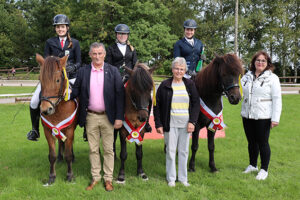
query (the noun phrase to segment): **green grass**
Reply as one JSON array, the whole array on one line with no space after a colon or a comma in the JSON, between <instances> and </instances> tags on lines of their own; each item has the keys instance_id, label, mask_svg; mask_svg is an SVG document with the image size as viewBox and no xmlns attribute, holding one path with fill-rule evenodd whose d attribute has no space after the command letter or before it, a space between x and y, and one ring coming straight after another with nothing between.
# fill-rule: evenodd
<instances>
[{"instance_id":1,"label":"green grass","mask_svg":"<svg viewBox=\"0 0 300 200\"><path fill-rule=\"evenodd\" d=\"M128 146L128 158L126 164L126 184L121 186L114 183L115 191L108 193L101 184L96 186L93 191L84 191L91 178L88 151L88 143L82 142L82 128L77 128L74 147L76 161L73 165L76 180L74 184L65 182L66 172L66 163L56 164L57 176L55 184L49 188L41 186L47 181L49 173L48 147L43 134L39 142L31 142L26 139L26 133L30 128L30 124L28 104L0 105L0 131L0 199L106 199L172 199L204 199L226 199L230 200L249 199L300 199L300 131L299 115L300 95L285 95L283 99L283 110L280 125L271 131L270 142L272 154L269 169L269 177L264 181L259 181L255 179L256 174L245 174L241 173L248 164L247 141L242 126L240 114L240 105L235 106L229 105L227 100L224 100L224 116L225 122L228 126L225 138L215 140L215 157L216 165L220 172L213 174L209 172L208 161L207 140L200 139L199 150L196 157L196 172L187 174L192 187L186 188L177 183L176 188L169 188L165 180L165 155L163 151L163 140L146 140L143 145L144 157L143 163L145 171L149 177L149 181L145 182L136 177L136 163L133 143ZM116 160L115 165L114 177L116 177L120 166L120 161ZM12 124L13 115L19 111L15 120ZM119 153L119 144L117 150Z\"/></svg>"},{"instance_id":2,"label":"green grass","mask_svg":"<svg viewBox=\"0 0 300 200\"><path fill-rule=\"evenodd\" d=\"M35 89L35 87L26 86L18 87L4 86L0 86L0 94L11 94L26 93L33 93Z\"/></svg>"}]
</instances>

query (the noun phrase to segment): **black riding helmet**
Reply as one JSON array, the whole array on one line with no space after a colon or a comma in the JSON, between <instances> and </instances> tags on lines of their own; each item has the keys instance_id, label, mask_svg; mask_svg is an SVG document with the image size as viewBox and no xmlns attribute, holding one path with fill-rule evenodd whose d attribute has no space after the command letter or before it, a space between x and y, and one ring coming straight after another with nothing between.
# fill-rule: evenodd
<instances>
[{"instance_id":1,"label":"black riding helmet","mask_svg":"<svg viewBox=\"0 0 300 200\"><path fill-rule=\"evenodd\" d=\"M196 29L197 28L197 24L195 20L191 19L186 20L183 24L184 29L185 28L189 28Z\"/></svg>"},{"instance_id":2,"label":"black riding helmet","mask_svg":"<svg viewBox=\"0 0 300 200\"><path fill-rule=\"evenodd\" d=\"M115 28L115 32L118 33L124 33L129 34L130 32L130 31L129 27L125 24L118 24Z\"/></svg>"},{"instance_id":3,"label":"black riding helmet","mask_svg":"<svg viewBox=\"0 0 300 200\"><path fill-rule=\"evenodd\" d=\"M60 24L64 24L68 26L70 25L70 21L68 17L66 15L62 14L60 14L56 15L53 19L53 26L60 25Z\"/></svg>"}]
</instances>

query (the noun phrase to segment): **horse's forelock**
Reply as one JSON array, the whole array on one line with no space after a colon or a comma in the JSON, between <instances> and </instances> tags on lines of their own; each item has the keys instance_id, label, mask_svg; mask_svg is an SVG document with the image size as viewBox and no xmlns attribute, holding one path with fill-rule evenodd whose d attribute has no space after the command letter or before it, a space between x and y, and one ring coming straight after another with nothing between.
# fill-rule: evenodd
<instances>
[{"instance_id":1,"label":"horse's forelock","mask_svg":"<svg viewBox=\"0 0 300 200\"><path fill-rule=\"evenodd\" d=\"M44 64L45 65L41 66L40 79L42 83L43 84L47 85L52 82L53 82L54 76L54 74L57 70L59 66L59 62L58 58L54 57L47 57L45 60Z\"/></svg>"},{"instance_id":2,"label":"horse's forelock","mask_svg":"<svg viewBox=\"0 0 300 200\"><path fill-rule=\"evenodd\" d=\"M138 92L143 93L143 92L151 90L153 86L153 81L150 73L148 72L147 67L148 66L141 64L139 64L135 66L133 73L131 77L131 81L133 85Z\"/></svg>"}]
</instances>

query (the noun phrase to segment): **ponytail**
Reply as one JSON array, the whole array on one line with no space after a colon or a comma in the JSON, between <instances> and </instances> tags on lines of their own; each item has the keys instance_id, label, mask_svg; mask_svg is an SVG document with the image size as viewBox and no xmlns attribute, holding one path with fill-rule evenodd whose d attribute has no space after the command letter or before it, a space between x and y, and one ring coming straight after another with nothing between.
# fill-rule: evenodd
<instances>
[{"instance_id":1,"label":"ponytail","mask_svg":"<svg viewBox=\"0 0 300 200\"><path fill-rule=\"evenodd\" d=\"M129 40L127 40L126 44L130 46L128 47L130 47L131 51L134 51L134 47L130 44Z\"/></svg>"},{"instance_id":2,"label":"ponytail","mask_svg":"<svg viewBox=\"0 0 300 200\"><path fill-rule=\"evenodd\" d=\"M72 40L70 36L70 33L68 31L67 35L67 39L68 37L69 43L68 48L72 48L73 46Z\"/></svg>"}]
</instances>

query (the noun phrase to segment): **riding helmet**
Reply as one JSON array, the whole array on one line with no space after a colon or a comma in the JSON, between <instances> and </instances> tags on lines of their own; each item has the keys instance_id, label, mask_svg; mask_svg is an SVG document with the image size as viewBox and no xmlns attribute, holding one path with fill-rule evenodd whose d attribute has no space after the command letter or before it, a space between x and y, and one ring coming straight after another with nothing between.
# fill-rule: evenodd
<instances>
[{"instance_id":1,"label":"riding helmet","mask_svg":"<svg viewBox=\"0 0 300 200\"><path fill-rule=\"evenodd\" d=\"M191 19L189 19L185 21L183 25L184 28L189 28L196 29L197 28L197 24L195 20Z\"/></svg>"},{"instance_id":2,"label":"riding helmet","mask_svg":"<svg viewBox=\"0 0 300 200\"><path fill-rule=\"evenodd\" d=\"M115 32L118 33L124 33L129 34L130 32L130 31L129 27L125 24L118 24L115 28Z\"/></svg>"},{"instance_id":3,"label":"riding helmet","mask_svg":"<svg viewBox=\"0 0 300 200\"><path fill-rule=\"evenodd\" d=\"M60 24L64 24L69 26L70 25L70 21L68 17L66 15L62 14L60 14L56 15L53 19L53 26L60 25Z\"/></svg>"}]
</instances>

